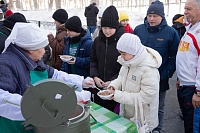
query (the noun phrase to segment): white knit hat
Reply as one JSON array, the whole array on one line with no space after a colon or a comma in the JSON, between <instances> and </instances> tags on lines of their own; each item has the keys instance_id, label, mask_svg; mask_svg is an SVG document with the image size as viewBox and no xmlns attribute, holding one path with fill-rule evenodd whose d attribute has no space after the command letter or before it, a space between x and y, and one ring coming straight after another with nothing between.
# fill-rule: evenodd
<instances>
[{"instance_id":1,"label":"white knit hat","mask_svg":"<svg viewBox=\"0 0 200 133\"><path fill-rule=\"evenodd\" d=\"M135 57L139 56L142 52L144 50L144 46L142 45L140 40L139 37L133 34L128 33L124 33L120 38L117 43L117 49L120 51L128 53L132 55L135 55Z\"/></svg>"},{"instance_id":2,"label":"white knit hat","mask_svg":"<svg viewBox=\"0 0 200 133\"><path fill-rule=\"evenodd\" d=\"M14 26L11 32L11 33L7 39L6 39L5 43L5 47L3 51L4 52L5 52L7 48L11 43L15 44L21 48L22 48L26 50L36 50L42 48L43 48L49 44L47 36L42 29L39 28L36 24L32 23L26 23L16 22Z\"/></svg>"}]
</instances>

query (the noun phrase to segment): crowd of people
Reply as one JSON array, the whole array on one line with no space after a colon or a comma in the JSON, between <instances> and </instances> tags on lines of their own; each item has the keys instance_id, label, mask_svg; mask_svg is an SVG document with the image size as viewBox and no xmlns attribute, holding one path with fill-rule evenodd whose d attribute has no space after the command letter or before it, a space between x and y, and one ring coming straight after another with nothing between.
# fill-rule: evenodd
<instances>
[{"instance_id":1,"label":"crowd of people","mask_svg":"<svg viewBox=\"0 0 200 133\"><path fill-rule=\"evenodd\" d=\"M200 5L200 0L186 0L184 10L184 14L175 14L172 21L173 25L169 26L165 18L164 5L159 0L155 0L148 7L144 23L137 26L133 29L129 23L129 16L127 12L123 11L118 12L116 7L112 5L99 10L95 2L86 7L84 12L87 22L87 28L83 28L80 16L73 16L69 18L66 9L58 9L52 14L52 18L56 26L56 32L55 36L51 33L46 36L42 30L36 25L28 22L23 14L6 9L6 4L2 1L0 1L0 70L0 132L4 133L23 132L24 128L21 124L24 120L22 115L20 109L9 105L2 104L1 100L7 100L13 103L19 104L23 94L26 90L28 85L33 84L38 81L49 78L58 79L75 84L80 88L91 92L93 96L92 100L96 103L136 123L139 133L160 133L163 127L163 124L166 92L170 89L169 84L169 80L177 71L177 94L181 115L184 122L185 133L200 133L200 76L199 72L200 68L200 39L199 35ZM95 86L103 90L106 89L115 95L108 100L103 100L97 96L98 90L92 88ZM134 110L139 109L138 104L142 103L143 116L137 116ZM71 55L71 60L66 61L60 60L60 55ZM145 120L138 121L142 124L137 123L135 118L142 118Z\"/></svg>"}]
</instances>

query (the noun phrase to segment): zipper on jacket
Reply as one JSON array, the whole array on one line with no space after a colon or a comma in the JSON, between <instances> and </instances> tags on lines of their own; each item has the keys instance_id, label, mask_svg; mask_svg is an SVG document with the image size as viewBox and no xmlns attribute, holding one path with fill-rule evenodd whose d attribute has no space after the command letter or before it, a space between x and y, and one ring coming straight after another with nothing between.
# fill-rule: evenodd
<instances>
[{"instance_id":1,"label":"zipper on jacket","mask_svg":"<svg viewBox=\"0 0 200 133\"><path fill-rule=\"evenodd\" d=\"M105 81L106 70L106 66L107 60L106 61L107 57L106 59L107 56L107 52L108 42L106 37L106 46L105 59L104 72L104 83Z\"/></svg>"},{"instance_id":2,"label":"zipper on jacket","mask_svg":"<svg viewBox=\"0 0 200 133\"><path fill-rule=\"evenodd\" d=\"M128 67L127 75L126 76L126 80L124 81L127 81L128 76L130 69L130 67ZM124 88L126 87L125 85Z\"/></svg>"},{"instance_id":3,"label":"zipper on jacket","mask_svg":"<svg viewBox=\"0 0 200 133\"><path fill-rule=\"evenodd\" d=\"M128 67L128 69L126 79L125 81L127 81L128 74L130 70L130 67ZM124 112L126 112L125 106L124 108ZM122 90L123 91L124 91L123 87ZM126 87L125 85L124 88ZM126 86L126 83L125 84Z\"/></svg>"},{"instance_id":4,"label":"zipper on jacket","mask_svg":"<svg viewBox=\"0 0 200 133\"><path fill-rule=\"evenodd\" d=\"M127 75L126 76L126 80L125 81L127 81L129 70L130 72L130 67L128 67ZM122 90L123 92L126 87L125 85L123 88L122 86ZM125 106L124 108L124 112L126 112ZM126 82L125 83L126 86Z\"/></svg>"}]
</instances>

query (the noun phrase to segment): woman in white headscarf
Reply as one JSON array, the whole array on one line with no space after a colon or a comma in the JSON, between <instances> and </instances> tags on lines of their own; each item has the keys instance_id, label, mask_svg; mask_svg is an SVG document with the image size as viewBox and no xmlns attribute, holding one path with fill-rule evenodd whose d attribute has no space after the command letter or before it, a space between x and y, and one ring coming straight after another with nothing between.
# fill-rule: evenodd
<instances>
[{"instance_id":1,"label":"woman in white headscarf","mask_svg":"<svg viewBox=\"0 0 200 133\"><path fill-rule=\"evenodd\" d=\"M159 81L159 74L158 69L161 64L162 59L158 52L150 48L146 47L142 45L140 39L135 35L128 33L122 35L117 43L117 48L121 55L118 57L118 61L122 66L120 70L118 78L114 80L109 84L108 89L110 89L114 95L111 99L115 100L116 102L120 103L120 115L124 116L124 117L129 119L135 117L135 97L141 99L144 111L144 117L148 126L149 132L153 130L158 124L158 113Z\"/></svg>"},{"instance_id":2,"label":"woman in white headscarf","mask_svg":"<svg viewBox=\"0 0 200 133\"><path fill-rule=\"evenodd\" d=\"M74 84L78 87L78 91L82 89L82 87L86 87L94 85L94 81L92 79L86 80L81 76L70 74L65 73L57 70L47 65L45 65L41 59L45 52L44 47L48 45L48 39L44 32L36 25L31 23L16 23L10 35L5 42L5 48L3 52L0 56L0 116L0 133L20 133L25 131L23 125L21 124L24 120L23 116L22 116L20 108L11 105L6 103L11 103L15 105L19 105L23 94L26 90L28 85L29 86L40 80L50 78L56 79L60 79L70 84Z\"/></svg>"}]
</instances>

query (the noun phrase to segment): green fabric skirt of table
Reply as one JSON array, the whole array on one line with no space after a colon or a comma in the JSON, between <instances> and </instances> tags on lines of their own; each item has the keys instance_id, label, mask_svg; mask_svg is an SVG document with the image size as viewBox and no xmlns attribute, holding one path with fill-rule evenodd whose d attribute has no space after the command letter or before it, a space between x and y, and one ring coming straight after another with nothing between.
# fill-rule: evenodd
<instances>
[{"instance_id":1,"label":"green fabric skirt of table","mask_svg":"<svg viewBox=\"0 0 200 133\"><path fill-rule=\"evenodd\" d=\"M97 123L93 125L91 125L91 133L137 133L137 128L135 124L129 120L118 115L97 104L93 103L91 103L88 105L92 107L91 108L90 112L93 117L97 120ZM90 121L91 123L94 122L94 118L93 120L91 116Z\"/></svg>"}]
</instances>

